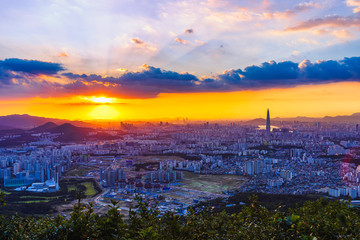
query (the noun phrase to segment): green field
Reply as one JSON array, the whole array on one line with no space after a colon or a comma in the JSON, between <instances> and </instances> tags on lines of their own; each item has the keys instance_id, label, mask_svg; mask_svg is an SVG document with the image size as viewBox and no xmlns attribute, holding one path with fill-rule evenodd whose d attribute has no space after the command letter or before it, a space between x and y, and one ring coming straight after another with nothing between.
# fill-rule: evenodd
<instances>
[{"instance_id":1,"label":"green field","mask_svg":"<svg viewBox=\"0 0 360 240\"><path fill-rule=\"evenodd\" d=\"M219 194L225 191L233 190L238 188L246 181L245 177L237 175L211 175L197 174L189 172L183 172L183 181L181 181L181 187L195 190L208 192L213 193L217 193Z\"/></svg>"},{"instance_id":2,"label":"green field","mask_svg":"<svg viewBox=\"0 0 360 240\"><path fill-rule=\"evenodd\" d=\"M83 182L76 185L68 185L67 188L69 192L72 191L76 191L77 187L77 186L81 185L85 187L86 189L84 193L87 198L90 197L91 197L97 194L97 190L96 192L93 182Z\"/></svg>"},{"instance_id":3,"label":"green field","mask_svg":"<svg viewBox=\"0 0 360 240\"><path fill-rule=\"evenodd\" d=\"M37 203L46 203L50 202L50 199L47 200L45 199L41 200L36 200L30 201L32 200L27 201L15 202L14 203L24 204Z\"/></svg>"},{"instance_id":4,"label":"green field","mask_svg":"<svg viewBox=\"0 0 360 240\"><path fill-rule=\"evenodd\" d=\"M39 198L39 196L21 196L18 198L22 199L26 199ZM57 196L53 197L42 197L40 198L49 199L57 199L60 197L55 197Z\"/></svg>"},{"instance_id":5,"label":"green field","mask_svg":"<svg viewBox=\"0 0 360 240\"><path fill-rule=\"evenodd\" d=\"M12 215L16 213L20 215L34 215L51 214L56 213L55 205L67 204L76 199L77 195L76 192L78 185L84 192L83 198L87 198L92 197L101 192L101 190L96 181L92 179L64 179L60 181L60 191L56 192L48 193L26 192L19 192L8 188L6 189L1 189L2 191L6 191L5 202L6 200L6 207L0 207L0 214Z\"/></svg>"},{"instance_id":6,"label":"green field","mask_svg":"<svg viewBox=\"0 0 360 240\"><path fill-rule=\"evenodd\" d=\"M87 188L86 189L85 195L88 197L94 196L97 192L94 188L93 183L91 182L86 182L81 184L83 185Z\"/></svg>"}]
</instances>

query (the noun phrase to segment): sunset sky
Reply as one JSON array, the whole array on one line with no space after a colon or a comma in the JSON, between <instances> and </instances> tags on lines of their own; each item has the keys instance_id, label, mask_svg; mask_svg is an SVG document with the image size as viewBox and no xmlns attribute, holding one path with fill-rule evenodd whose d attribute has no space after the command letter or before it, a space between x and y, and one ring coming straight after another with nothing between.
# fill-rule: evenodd
<instances>
[{"instance_id":1,"label":"sunset sky","mask_svg":"<svg viewBox=\"0 0 360 240\"><path fill-rule=\"evenodd\" d=\"M266 109L270 107L272 116L282 117L340 115L351 114L360 111L360 0L295 1L289 0L151 0L16 0L1 0L0 12L0 115L23 114L77 120L105 119L110 120L152 119L184 117L191 119L248 119L265 116Z\"/></svg>"}]
</instances>

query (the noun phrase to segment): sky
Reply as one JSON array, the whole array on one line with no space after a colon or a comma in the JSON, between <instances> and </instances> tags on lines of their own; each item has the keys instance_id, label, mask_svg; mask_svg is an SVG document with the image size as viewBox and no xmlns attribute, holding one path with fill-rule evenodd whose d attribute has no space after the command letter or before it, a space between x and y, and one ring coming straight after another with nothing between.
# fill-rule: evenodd
<instances>
[{"instance_id":1,"label":"sky","mask_svg":"<svg viewBox=\"0 0 360 240\"><path fill-rule=\"evenodd\" d=\"M97 119L114 120L154 119L185 117L192 119L246 119L265 117L266 109L270 108L272 116L281 117L342 115L360 112L359 102L360 78L360 0L324 0L316 1L268 0L106 0L99 1L91 0L1 0L0 17L0 115L23 114L77 120L92 120Z\"/></svg>"}]
</instances>

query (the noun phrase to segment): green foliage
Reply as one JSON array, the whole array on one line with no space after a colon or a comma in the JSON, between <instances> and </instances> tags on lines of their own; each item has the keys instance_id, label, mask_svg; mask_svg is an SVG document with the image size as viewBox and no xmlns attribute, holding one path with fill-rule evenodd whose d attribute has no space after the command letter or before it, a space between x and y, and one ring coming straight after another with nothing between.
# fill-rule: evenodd
<instances>
[{"instance_id":1,"label":"green foliage","mask_svg":"<svg viewBox=\"0 0 360 240\"><path fill-rule=\"evenodd\" d=\"M5 192L1 191L0 194L0 206L5 206L6 202L5 199L4 199L6 195Z\"/></svg>"},{"instance_id":2,"label":"green foliage","mask_svg":"<svg viewBox=\"0 0 360 240\"><path fill-rule=\"evenodd\" d=\"M259 204L256 197L251 197L251 204L245 206L238 214L214 213L211 208L199 213L191 209L186 216L180 216L170 212L162 214L138 196L136 210L130 210L128 219L124 220L117 202L112 201L106 214L100 216L94 213L93 204L82 204L81 199L81 194L78 194L79 200L73 209L70 218L58 217L26 217L14 216L8 217L0 216L0 239L104 239L108 240L117 239L148 239L152 240L195 239L310 239L359 239L360 233L360 217L358 209L349 206L349 202L331 201L327 199L322 199L307 203L301 207L297 207L288 211L279 211L280 207L271 211Z\"/></svg>"},{"instance_id":3,"label":"green foliage","mask_svg":"<svg viewBox=\"0 0 360 240\"><path fill-rule=\"evenodd\" d=\"M291 218L291 226L296 234L302 236L306 239L316 236L319 239L359 239L360 233L360 218L358 209L349 207L349 202L347 201L339 202L341 201L331 201L327 199L319 199L321 200L306 203L302 208L292 210L293 215L297 218Z\"/></svg>"}]
</instances>

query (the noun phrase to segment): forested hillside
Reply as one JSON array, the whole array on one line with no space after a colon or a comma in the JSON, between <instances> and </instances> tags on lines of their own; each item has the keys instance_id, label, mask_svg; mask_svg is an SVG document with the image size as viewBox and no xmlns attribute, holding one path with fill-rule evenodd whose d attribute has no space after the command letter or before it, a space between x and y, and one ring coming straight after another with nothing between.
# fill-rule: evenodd
<instances>
[{"instance_id":1,"label":"forested hillside","mask_svg":"<svg viewBox=\"0 0 360 240\"><path fill-rule=\"evenodd\" d=\"M60 216L54 217L39 217L1 216L0 227L0 239L127 239L262 239L360 239L360 217L358 208L350 207L348 202L333 201L326 199L306 202L303 206L281 212L281 206L273 210L269 210L258 203L257 198L253 197L250 204L244 207L239 213L230 215L224 212L214 213L210 208L198 214L191 210L187 216L181 217L169 211L161 217L157 211L150 208L147 203L138 198L137 211L130 211L128 218L124 219L115 201L106 214L102 216L94 214L92 205L83 205L80 200L74 207L71 217L67 219Z\"/></svg>"}]
</instances>

